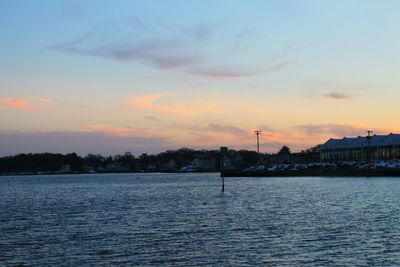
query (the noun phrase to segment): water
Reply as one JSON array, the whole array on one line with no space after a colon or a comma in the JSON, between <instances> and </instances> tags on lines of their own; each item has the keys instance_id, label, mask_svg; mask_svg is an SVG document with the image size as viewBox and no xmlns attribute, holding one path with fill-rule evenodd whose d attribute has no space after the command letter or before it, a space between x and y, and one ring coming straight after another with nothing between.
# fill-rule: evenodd
<instances>
[{"instance_id":1,"label":"water","mask_svg":"<svg viewBox=\"0 0 400 267\"><path fill-rule=\"evenodd\" d=\"M160 265L188 266L211 265L217 266L248 265L290 266L363 265L400 265L400 179L392 178L226 178L226 193L220 193L220 180L217 174L117 174L111 175L83 175L0 177L0 265L13 266L76 265L94 265L98 266L125 265L155 266Z\"/></svg>"}]
</instances>

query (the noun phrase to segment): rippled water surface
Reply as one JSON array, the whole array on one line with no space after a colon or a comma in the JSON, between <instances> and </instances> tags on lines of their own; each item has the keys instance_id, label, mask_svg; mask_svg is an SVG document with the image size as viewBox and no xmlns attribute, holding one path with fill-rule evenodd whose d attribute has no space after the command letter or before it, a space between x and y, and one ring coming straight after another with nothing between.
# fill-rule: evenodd
<instances>
[{"instance_id":1,"label":"rippled water surface","mask_svg":"<svg viewBox=\"0 0 400 267\"><path fill-rule=\"evenodd\" d=\"M0 265L66 265L70 266L83 265L109 266L114 265L143 265L147 266L168 265L192 266L207 265L223 266L242 265L313 266L340 265L400 265L400 178L226 178L226 193L220 193L220 180L218 174L114 174L107 175L36 176L0 177Z\"/></svg>"}]
</instances>

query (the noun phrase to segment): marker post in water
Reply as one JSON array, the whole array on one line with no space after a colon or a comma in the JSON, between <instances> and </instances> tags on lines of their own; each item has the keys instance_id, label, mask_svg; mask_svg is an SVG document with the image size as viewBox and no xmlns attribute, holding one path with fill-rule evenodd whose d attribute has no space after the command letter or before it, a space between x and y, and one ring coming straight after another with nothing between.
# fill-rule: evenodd
<instances>
[{"instance_id":1,"label":"marker post in water","mask_svg":"<svg viewBox=\"0 0 400 267\"><path fill-rule=\"evenodd\" d=\"M224 155L225 157L228 153L228 147L220 147L220 174L222 181L222 187L221 191L224 192Z\"/></svg>"}]
</instances>

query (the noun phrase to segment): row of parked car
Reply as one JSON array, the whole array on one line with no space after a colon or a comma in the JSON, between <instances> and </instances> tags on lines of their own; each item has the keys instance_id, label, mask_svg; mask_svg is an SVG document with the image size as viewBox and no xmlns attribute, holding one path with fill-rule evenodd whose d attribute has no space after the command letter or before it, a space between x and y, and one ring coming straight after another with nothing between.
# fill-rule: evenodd
<instances>
[{"instance_id":1,"label":"row of parked car","mask_svg":"<svg viewBox=\"0 0 400 267\"><path fill-rule=\"evenodd\" d=\"M321 169L319 168L326 169L344 168L363 169L400 169L400 161L394 160L392 161L386 161L364 162L346 161L331 163L316 163L294 164L278 164L262 165L252 166L244 170L246 172L259 172L268 171L272 172L277 171L295 171L309 169Z\"/></svg>"}]
</instances>

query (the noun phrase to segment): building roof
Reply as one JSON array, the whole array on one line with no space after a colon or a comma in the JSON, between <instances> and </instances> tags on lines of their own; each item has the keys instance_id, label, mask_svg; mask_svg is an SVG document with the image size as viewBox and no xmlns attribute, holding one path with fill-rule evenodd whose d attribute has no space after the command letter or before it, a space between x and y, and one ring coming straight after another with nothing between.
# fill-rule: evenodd
<instances>
[{"instance_id":1,"label":"building roof","mask_svg":"<svg viewBox=\"0 0 400 267\"><path fill-rule=\"evenodd\" d=\"M326 143L321 146L322 149L336 149L344 147L348 147L356 138L345 138L347 137L340 139L329 139Z\"/></svg>"},{"instance_id":2,"label":"building roof","mask_svg":"<svg viewBox=\"0 0 400 267\"><path fill-rule=\"evenodd\" d=\"M400 134L392 134L392 133L388 135L382 143L381 145L400 145Z\"/></svg>"},{"instance_id":3,"label":"building roof","mask_svg":"<svg viewBox=\"0 0 400 267\"><path fill-rule=\"evenodd\" d=\"M321 149L334 149L355 148L373 146L383 146L400 145L400 134L390 134L388 135L374 135L369 138L360 136L355 138L347 138L345 137L341 139L330 139L321 146Z\"/></svg>"}]
</instances>

